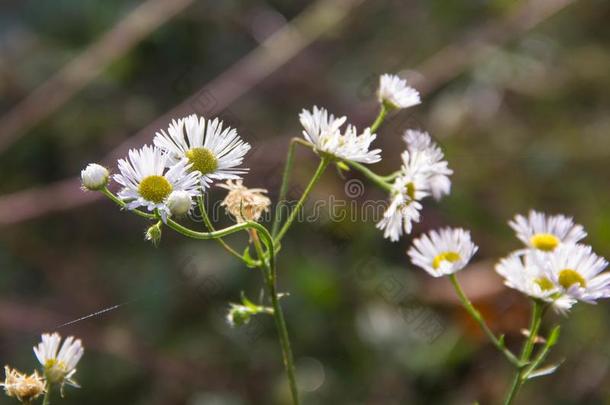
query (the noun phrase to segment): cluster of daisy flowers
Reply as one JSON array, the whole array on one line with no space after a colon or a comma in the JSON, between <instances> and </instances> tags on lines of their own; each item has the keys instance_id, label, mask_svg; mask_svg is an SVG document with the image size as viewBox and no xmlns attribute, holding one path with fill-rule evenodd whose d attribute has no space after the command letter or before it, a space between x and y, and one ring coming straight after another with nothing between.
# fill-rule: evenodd
<instances>
[{"instance_id":1,"label":"cluster of daisy flowers","mask_svg":"<svg viewBox=\"0 0 610 405\"><path fill-rule=\"evenodd\" d=\"M79 386L73 378L76 371L76 367L84 353L84 349L80 340L73 337L66 338L63 342L59 334L42 334L42 341L32 349L42 367L41 374L36 370L29 375L5 365L5 380L1 384L7 396L13 397L23 404L30 404L39 397L45 394L45 403L48 403L48 397L53 387L57 385L63 398L64 386L68 385L79 388Z\"/></svg>"},{"instance_id":2,"label":"cluster of daisy flowers","mask_svg":"<svg viewBox=\"0 0 610 405\"><path fill-rule=\"evenodd\" d=\"M391 187L390 204L381 221L376 226L384 231L384 237L397 242L403 233L408 234L412 232L412 222L420 222L421 201L428 196L432 196L437 200L450 193L451 185L449 176L453 173L444 159L444 155L440 148L432 139L428 133L415 130L407 130L403 137L407 149L401 154L402 164L400 171Z\"/></svg>"},{"instance_id":3,"label":"cluster of daisy flowers","mask_svg":"<svg viewBox=\"0 0 610 405\"><path fill-rule=\"evenodd\" d=\"M197 200L214 182L227 181L218 185L230 191L222 204L237 221L258 220L271 204L264 189L249 189L243 185L242 177L249 169L240 167L251 146L239 137L235 129L223 125L222 121L191 115L171 122L167 130L160 130L154 137L153 144L130 150L127 157L118 161L118 173L111 177L121 187L118 196L128 210L141 209L158 215L165 223L169 217L179 217L191 212ZM448 177L452 174L440 148L426 132L407 130L403 137L407 149L402 154L402 168L384 186L391 193L389 206L378 226L384 233L384 237L397 241L403 233L411 233L412 223L420 221L421 201L429 196L439 199L450 192L451 183ZM325 109L315 106L310 110L304 109L299 116L305 140L320 156L332 161L353 164L372 164L381 161L381 150L371 146L377 137L370 126L359 132L355 125L346 124L346 116L336 117ZM397 76L385 74L380 77L377 95L384 114L391 110L411 107L421 102L418 92ZM81 173L83 187L88 190L105 190L110 178L109 170L98 164L89 164Z\"/></svg>"},{"instance_id":4,"label":"cluster of daisy flowers","mask_svg":"<svg viewBox=\"0 0 610 405\"><path fill-rule=\"evenodd\" d=\"M452 173L441 149L428 133L417 130L406 130L403 136L406 148L402 155L402 165L399 171L392 176L392 183L386 187L390 193L389 205L377 227L383 231L384 237L397 242L402 235L411 233L413 222L419 222L421 216L422 200L431 195L437 200L450 193L451 183L449 177ZM304 109L299 116L305 138L321 156L354 164L372 164L381 161L381 149L372 149L371 145L377 137L370 126L359 133L355 126L349 124L342 130L346 117L336 117L325 109L314 106L311 111ZM384 114L388 110L406 108L419 104L421 100L418 92L397 76L384 74L380 78L377 95Z\"/></svg>"},{"instance_id":5,"label":"cluster of daisy flowers","mask_svg":"<svg viewBox=\"0 0 610 405\"><path fill-rule=\"evenodd\" d=\"M533 299L549 303L557 312L565 313L578 301L594 303L599 299L610 297L610 272L602 272L608 267L608 261L593 252L592 247L579 243L587 234L582 226L574 223L572 218L562 215L549 215L531 210L527 217L518 214L509 223L516 233L517 238L524 243L524 247L513 252L498 262L495 267L496 272L504 278L505 285L517 290ZM415 240L408 253L413 263L435 277L452 274L464 268L478 249L471 239L469 232L462 229L453 229L447 228L440 231L433 231Z\"/></svg>"},{"instance_id":6,"label":"cluster of daisy flowers","mask_svg":"<svg viewBox=\"0 0 610 405\"><path fill-rule=\"evenodd\" d=\"M574 223L573 219L562 215L549 216L532 210L527 217L518 214L509 224L515 231L517 236L526 247L513 252L496 265L496 270L505 280L505 284L533 298L548 302L559 312L566 312L578 301L594 303L599 299L610 297L610 272L602 272L608 267L608 261L594 253L591 246L580 243L587 235L583 227Z\"/></svg>"},{"instance_id":7,"label":"cluster of daisy flowers","mask_svg":"<svg viewBox=\"0 0 610 405\"><path fill-rule=\"evenodd\" d=\"M171 122L167 130L160 130L154 137L153 144L130 150L127 158L118 160L119 172L111 178L122 187L117 196L125 202L127 210L142 209L159 215L165 223L169 217L181 217L191 212L198 198L215 182L224 180L228 182L220 186L232 190L239 190L241 196L250 197L251 193L242 183L241 176L248 172L247 168L239 167L251 146L240 138L235 129L224 126L222 121L191 115ZM109 175L107 168L97 164L89 164L81 173L83 187L88 190L104 190L108 183ZM252 203L258 204L255 208L249 207L255 213L266 210L269 204L268 199L259 198ZM254 195L259 196L266 190L254 189Z\"/></svg>"}]
</instances>

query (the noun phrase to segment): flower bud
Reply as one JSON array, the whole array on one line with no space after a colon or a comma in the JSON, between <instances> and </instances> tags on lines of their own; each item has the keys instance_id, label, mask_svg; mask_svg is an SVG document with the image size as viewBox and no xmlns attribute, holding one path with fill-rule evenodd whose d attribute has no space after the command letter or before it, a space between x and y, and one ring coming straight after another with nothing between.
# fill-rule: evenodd
<instances>
[{"instance_id":1,"label":"flower bud","mask_svg":"<svg viewBox=\"0 0 610 405\"><path fill-rule=\"evenodd\" d=\"M81 171L81 179L83 188L89 190L94 191L103 189L108 183L109 173L107 169L99 164L92 163L87 165L85 169Z\"/></svg>"},{"instance_id":2,"label":"flower bud","mask_svg":"<svg viewBox=\"0 0 610 405\"><path fill-rule=\"evenodd\" d=\"M184 191L173 191L167 198L166 204L170 211L172 216L182 216L188 213L192 206L193 202L188 192Z\"/></svg>"},{"instance_id":3,"label":"flower bud","mask_svg":"<svg viewBox=\"0 0 610 405\"><path fill-rule=\"evenodd\" d=\"M151 242L154 246L158 245L161 239L162 235L161 220L154 225L150 226L147 230L145 234L145 239Z\"/></svg>"},{"instance_id":4,"label":"flower bud","mask_svg":"<svg viewBox=\"0 0 610 405\"><path fill-rule=\"evenodd\" d=\"M253 314L251 309L245 306L236 304L230 304L229 310L227 314L227 322L232 326L241 326L249 323L250 319Z\"/></svg>"}]
</instances>

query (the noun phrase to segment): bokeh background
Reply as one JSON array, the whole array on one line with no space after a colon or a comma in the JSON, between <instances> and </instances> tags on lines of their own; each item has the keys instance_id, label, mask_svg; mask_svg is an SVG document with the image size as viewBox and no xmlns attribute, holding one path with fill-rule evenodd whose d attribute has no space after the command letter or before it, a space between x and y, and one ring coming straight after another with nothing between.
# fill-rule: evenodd
<instances>
[{"instance_id":1,"label":"bokeh background","mask_svg":"<svg viewBox=\"0 0 610 405\"><path fill-rule=\"evenodd\" d=\"M223 321L229 301L238 301L241 290L256 299L262 286L260 275L227 256L216 243L184 240L166 229L157 249L142 239L147 223L91 193L80 192L77 176L86 163L97 160L111 167L129 148L147 142L172 119L190 113L222 117L255 146L247 159L247 185L267 188L276 197L289 138L300 135L299 109L321 104L361 127L371 123L377 113L374 92L378 75L389 71L407 77L423 94L423 105L392 115L378 133L384 160L373 168L387 174L398 167L403 129L425 128L442 144L454 173L452 194L439 203L429 201L413 234L444 225L469 227L481 248L472 267L459 274L469 295L513 348L528 318L528 300L504 288L492 269L494 261L520 245L505 222L531 208L574 216L589 231L588 241L600 255L610 256L610 115L610 4L604 0L470 1L398 1L349 0L291 1L95 0L5 1L0 6L0 360L25 371L37 366L31 348L45 330L81 336L87 349L76 376L83 389L67 389L64 404L181 404L196 405L287 404L288 398L272 319L260 318L243 329L232 329ZM382 238L372 219L336 221L324 215L317 221L296 224L284 242L279 263L280 289L291 293L284 301L305 404L438 404L497 403L504 393L512 371L460 309L446 280L431 279L410 264L405 254L411 237L392 244ZM548 316L544 331L557 321L563 325L561 341L549 359L564 362L556 373L525 387L518 401L524 404L606 404L610 395L608 302L595 306L579 304L568 317ZM348 211L358 211L362 203L386 197L364 181L364 190L346 193L345 180L329 169L312 198L346 200ZM299 152L291 194L295 197L314 171L317 158L307 150ZM224 193L214 189L209 200L220 200ZM356 173L346 173L346 180L363 180ZM230 242L244 245L248 239L237 236ZM0 404L16 403L1 396ZM219 227L231 221L221 217Z\"/></svg>"}]
</instances>

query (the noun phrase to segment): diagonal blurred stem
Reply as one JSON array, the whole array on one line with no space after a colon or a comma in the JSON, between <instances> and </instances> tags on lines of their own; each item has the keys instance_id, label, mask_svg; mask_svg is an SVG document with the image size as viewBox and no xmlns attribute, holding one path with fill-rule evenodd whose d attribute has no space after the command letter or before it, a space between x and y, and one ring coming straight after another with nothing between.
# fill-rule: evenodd
<instances>
[{"instance_id":1,"label":"diagonal blurred stem","mask_svg":"<svg viewBox=\"0 0 610 405\"><path fill-rule=\"evenodd\" d=\"M463 306L470 315L477 323L485 334L498 350L503 353L510 363L519 368L522 368L522 363L511 351L507 349L503 342L497 338L493 332L489 328L481 314L473 305L464 292L455 274L451 274L449 278Z\"/></svg>"}]
</instances>

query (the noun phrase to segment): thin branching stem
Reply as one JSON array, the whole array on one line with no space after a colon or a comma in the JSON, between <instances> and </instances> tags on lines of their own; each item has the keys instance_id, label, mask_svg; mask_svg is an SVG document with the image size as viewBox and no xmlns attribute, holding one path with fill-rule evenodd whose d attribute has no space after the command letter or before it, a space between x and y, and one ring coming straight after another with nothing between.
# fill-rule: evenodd
<instances>
[{"instance_id":1,"label":"thin branching stem","mask_svg":"<svg viewBox=\"0 0 610 405\"><path fill-rule=\"evenodd\" d=\"M392 185L386 181L384 177L378 175L369 169L365 166L357 162L351 161L346 161L347 164L360 172L367 178L379 187L385 191L391 191Z\"/></svg>"},{"instance_id":2,"label":"thin branching stem","mask_svg":"<svg viewBox=\"0 0 610 405\"><path fill-rule=\"evenodd\" d=\"M274 215L271 234L274 238L277 234L281 221L281 216L286 197L288 191L288 187L293 165L293 161L296 145L306 143L299 138L292 138L290 143L282 177L282 181Z\"/></svg>"},{"instance_id":3,"label":"thin branching stem","mask_svg":"<svg viewBox=\"0 0 610 405\"><path fill-rule=\"evenodd\" d=\"M268 255L265 254L259 239L259 230L252 230L250 233L259 259L261 263L260 267L263 272L273 309L273 315L278 332L282 353L283 363L288 380L292 398L294 405L299 405L299 400L298 391L295 374L294 360L287 328L282 309L279 300L277 289L277 272L275 264L275 253L272 237L265 228L263 235L268 242L267 250Z\"/></svg>"},{"instance_id":4,"label":"thin branching stem","mask_svg":"<svg viewBox=\"0 0 610 405\"><path fill-rule=\"evenodd\" d=\"M329 157L322 157L319 164L317 169L297 203L291 212L289 216L274 239L275 243L279 243L288 230L299 213L309 195L321 177L330 162Z\"/></svg>"},{"instance_id":5,"label":"thin branching stem","mask_svg":"<svg viewBox=\"0 0 610 405\"><path fill-rule=\"evenodd\" d=\"M210 219L205 208L205 204L204 201L203 196L199 195L197 199L200 212L204 223L206 227L209 231L215 231L213 224ZM242 255L240 254L221 238L217 238L216 241L229 253L237 258L242 261L244 260Z\"/></svg>"},{"instance_id":6,"label":"thin branching stem","mask_svg":"<svg viewBox=\"0 0 610 405\"><path fill-rule=\"evenodd\" d=\"M386 107L382 102L381 104L379 113L374 122L371 126L370 129L372 133L375 133L384 121L388 113L388 109Z\"/></svg>"},{"instance_id":7,"label":"thin branching stem","mask_svg":"<svg viewBox=\"0 0 610 405\"><path fill-rule=\"evenodd\" d=\"M495 334L489 328L481 314L473 305L464 292L455 274L451 274L449 277L462 304L466 310L477 323L485 334L498 350L503 353L510 363L519 368L521 368L523 364L505 345L503 341L497 338Z\"/></svg>"},{"instance_id":8,"label":"thin branching stem","mask_svg":"<svg viewBox=\"0 0 610 405\"><path fill-rule=\"evenodd\" d=\"M546 306L542 304L537 300L533 300L531 319L527 338L525 342L519 359L524 366L518 367L504 402L505 405L510 405L514 400L525 380L526 369L525 367L528 363L534 347L535 342Z\"/></svg>"},{"instance_id":9,"label":"thin branching stem","mask_svg":"<svg viewBox=\"0 0 610 405\"><path fill-rule=\"evenodd\" d=\"M45 396L44 394L42 405L50 405L51 403L51 397L52 385L51 383L47 381L46 385L45 389L46 387Z\"/></svg>"}]
</instances>

